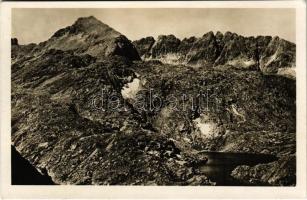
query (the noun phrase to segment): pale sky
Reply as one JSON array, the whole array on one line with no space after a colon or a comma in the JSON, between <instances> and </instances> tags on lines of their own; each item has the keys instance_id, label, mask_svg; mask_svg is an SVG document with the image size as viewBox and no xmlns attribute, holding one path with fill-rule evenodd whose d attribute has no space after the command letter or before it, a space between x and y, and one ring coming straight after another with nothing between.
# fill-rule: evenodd
<instances>
[{"instance_id":1,"label":"pale sky","mask_svg":"<svg viewBox=\"0 0 307 200\"><path fill-rule=\"evenodd\" d=\"M20 44L37 43L44 41L51 37L57 30L73 24L77 18L82 17L93 16L105 23L126 36L131 40L139 39L143 37L150 36L156 37L159 35L173 34L180 39L193 36L200 37L205 33L211 31L215 32L220 30L223 34L227 31L235 32L241 35L246 36L268 35L280 37L295 43L295 9L267 8L240 9L232 8L170 8L157 9L151 8L140 8L106 9L59 9L45 8L31 9L21 8L12 10L12 37L17 37Z\"/></svg>"}]
</instances>

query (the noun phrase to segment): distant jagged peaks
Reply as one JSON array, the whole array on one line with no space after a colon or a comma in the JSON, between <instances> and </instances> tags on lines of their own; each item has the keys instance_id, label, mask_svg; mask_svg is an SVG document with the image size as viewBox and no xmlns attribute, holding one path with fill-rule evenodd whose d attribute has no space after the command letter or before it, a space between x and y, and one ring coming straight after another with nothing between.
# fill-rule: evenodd
<instances>
[{"instance_id":1,"label":"distant jagged peaks","mask_svg":"<svg viewBox=\"0 0 307 200\"><path fill-rule=\"evenodd\" d=\"M233 67L242 69L254 69L269 73L287 72L287 69L294 70L295 66L296 45L290 42L277 37L266 36L246 37L230 32L223 33L219 32L214 33L211 31L205 34L201 37L192 37L181 40L172 35L159 35L156 41L153 37L148 37L137 40L132 43L122 34L92 16L79 18L71 25L56 31L50 39L37 45L31 45L17 46L18 42L14 38L10 43L20 50L14 52L14 58L20 57L19 52L23 56L25 52L43 52L52 49L58 49L64 51L72 51L77 55L88 54L97 58L102 58L110 56L122 56L132 60L140 60L140 55L145 60L159 60L165 63L207 67Z\"/></svg>"},{"instance_id":2,"label":"distant jagged peaks","mask_svg":"<svg viewBox=\"0 0 307 200\"><path fill-rule=\"evenodd\" d=\"M295 67L295 61L296 45L288 41L275 37L268 36L246 37L231 32L227 32L224 34L219 31L215 34L211 31L198 38L192 37L181 40L172 35L159 35L156 41L151 37L144 38L133 42L140 54L145 59L156 59L167 63L182 64L214 67L225 66L231 66L241 68L248 68L259 69L265 72L272 73L277 73L280 68L291 68Z\"/></svg>"}]
</instances>

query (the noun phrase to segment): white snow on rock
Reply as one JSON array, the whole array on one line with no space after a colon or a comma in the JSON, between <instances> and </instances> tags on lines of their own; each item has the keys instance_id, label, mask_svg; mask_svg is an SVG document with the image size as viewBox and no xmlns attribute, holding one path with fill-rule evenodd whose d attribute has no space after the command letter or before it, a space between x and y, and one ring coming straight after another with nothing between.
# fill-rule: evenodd
<instances>
[{"instance_id":1,"label":"white snow on rock","mask_svg":"<svg viewBox=\"0 0 307 200\"><path fill-rule=\"evenodd\" d=\"M172 64L181 64L180 59L181 59L181 55L177 53L168 53L161 56L152 58L154 57L152 57L152 56L145 60L158 60L162 62L162 63L174 65Z\"/></svg>"},{"instance_id":2,"label":"white snow on rock","mask_svg":"<svg viewBox=\"0 0 307 200\"><path fill-rule=\"evenodd\" d=\"M253 60L246 60L244 61L243 62L245 67L249 67L256 64L257 63Z\"/></svg>"},{"instance_id":3,"label":"white snow on rock","mask_svg":"<svg viewBox=\"0 0 307 200\"><path fill-rule=\"evenodd\" d=\"M228 61L228 63L227 64L235 67L244 68L248 68L256 64L257 63L253 60L239 59L236 59Z\"/></svg>"},{"instance_id":4,"label":"white snow on rock","mask_svg":"<svg viewBox=\"0 0 307 200\"><path fill-rule=\"evenodd\" d=\"M204 115L199 116L201 117L194 119L193 122L198 131L200 132L202 137L208 138L212 138L216 136L219 132L217 125L212 121L210 120L208 116Z\"/></svg>"},{"instance_id":5,"label":"white snow on rock","mask_svg":"<svg viewBox=\"0 0 307 200\"><path fill-rule=\"evenodd\" d=\"M284 76L289 78L296 79L296 68L294 67L287 67L285 68L279 68L277 74L278 75Z\"/></svg>"},{"instance_id":6,"label":"white snow on rock","mask_svg":"<svg viewBox=\"0 0 307 200\"><path fill-rule=\"evenodd\" d=\"M122 88L121 93L124 99L134 99L139 91L142 89L142 85L140 79L136 78L135 77L132 81L132 82L125 84L126 85Z\"/></svg>"}]
</instances>

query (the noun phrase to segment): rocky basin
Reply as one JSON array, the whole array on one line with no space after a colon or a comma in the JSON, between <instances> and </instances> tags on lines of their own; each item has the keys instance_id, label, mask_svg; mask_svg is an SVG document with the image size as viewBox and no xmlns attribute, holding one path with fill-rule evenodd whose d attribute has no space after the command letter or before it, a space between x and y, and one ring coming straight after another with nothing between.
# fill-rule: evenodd
<instances>
[{"instance_id":1,"label":"rocky basin","mask_svg":"<svg viewBox=\"0 0 307 200\"><path fill-rule=\"evenodd\" d=\"M296 77L277 74L280 68L295 68L295 45L277 37L263 36L246 38L233 33L207 33L201 38L189 38L181 41L174 36L160 36L157 41L153 38L142 39L133 43L120 33L93 17L85 17L77 20L73 25L59 30L47 41L37 44L20 45L17 39L12 39L12 120L12 144L21 156L41 173L51 178L54 184L129 185L230 185L213 177L204 168L210 164L211 157L201 152L221 152L228 156L227 164L223 164L228 178L232 176L233 184L252 185L296 185L295 161L296 145ZM247 154L250 160L245 162L242 153Z\"/></svg>"}]
</instances>

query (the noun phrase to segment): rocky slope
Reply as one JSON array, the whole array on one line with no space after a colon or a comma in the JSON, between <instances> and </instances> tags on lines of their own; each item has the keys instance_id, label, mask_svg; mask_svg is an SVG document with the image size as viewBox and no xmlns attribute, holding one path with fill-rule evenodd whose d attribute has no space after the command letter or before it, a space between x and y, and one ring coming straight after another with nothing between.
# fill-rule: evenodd
<instances>
[{"instance_id":1,"label":"rocky slope","mask_svg":"<svg viewBox=\"0 0 307 200\"><path fill-rule=\"evenodd\" d=\"M211 151L268 154L278 156L278 161L268 164L262 164L262 169L269 168L265 171L250 172L257 176L258 181L250 180L247 176L233 175L246 183L254 184L258 183L274 185L295 185L295 160L290 160L279 169L270 166L276 166L288 157L295 157L296 147L296 130L295 81L284 77L273 75L265 75L257 71L247 71L228 69L222 69L206 70L206 66L196 69L182 65L168 65L154 62L140 63L137 72L143 89L138 92L137 99L148 99L142 107L135 103L144 117L148 119L155 130L168 137L173 138L178 146L189 152ZM246 173L254 168L244 168ZM151 100L145 97L153 96ZM154 105L159 105L156 110ZM287 182L284 180L292 180Z\"/></svg>"},{"instance_id":2,"label":"rocky slope","mask_svg":"<svg viewBox=\"0 0 307 200\"><path fill-rule=\"evenodd\" d=\"M258 60L251 42L245 42L234 34L205 34L203 38L192 38L181 41L172 36L162 36L157 42L152 38L146 38L134 43L138 48L138 53L129 39L92 17L78 19L73 25L57 31L50 39L39 44L19 45L17 39L12 39L12 144L16 147L17 151L41 172L49 175L55 183L59 184L176 185L215 185L200 168L208 160L200 153L204 151L239 152L276 155L278 160L270 163L253 166L239 166L233 171L232 176L248 184L295 185L295 159L285 159L290 156L295 158L296 109L295 102L295 80L280 76L264 74L258 70L242 70L241 60ZM269 71L291 61L284 58L287 53L281 51L288 42L280 42L277 53L271 37L262 37L263 46L258 41L256 49L263 47L263 63L269 63L264 57L276 53L276 57L268 66ZM155 59L168 63L170 59L163 60L165 55L173 55L171 64L165 64ZM227 65L237 59L236 69ZM179 52L189 52L195 42L193 50L184 57ZM229 43L227 37L239 38ZM149 61L140 61L139 53L142 57ZM238 48L245 43L246 49ZM255 64L255 69L261 66L260 58L259 65ZM294 54L289 49L289 55Z\"/></svg>"},{"instance_id":3,"label":"rocky slope","mask_svg":"<svg viewBox=\"0 0 307 200\"><path fill-rule=\"evenodd\" d=\"M213 32L209 32L198 38L195 37L185 38L181 41L173 35L162 35L158 37L156 41L151 37L143 38L132 43L139 49L139 54L145 59L156 59L168 64L180 64L196 66L205 66L210 67L229 66L237 68L250 69L258 69L266 73L281 73L286 71L282 69L295 69L295 44L282 39L278 37L265 36L251 37L245 37L229 32L224 33L218 32L215 35Z\"/></svg>"}]
</instances>

